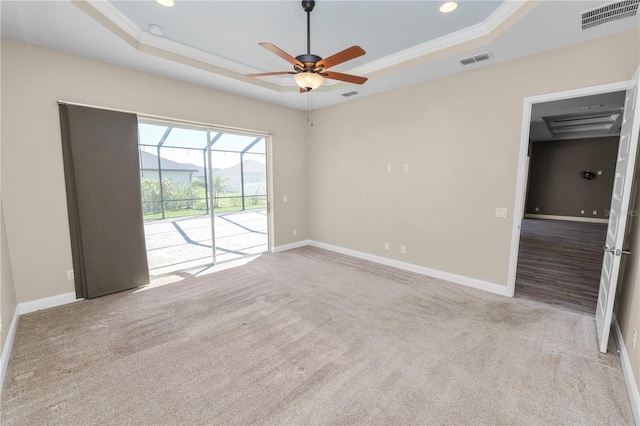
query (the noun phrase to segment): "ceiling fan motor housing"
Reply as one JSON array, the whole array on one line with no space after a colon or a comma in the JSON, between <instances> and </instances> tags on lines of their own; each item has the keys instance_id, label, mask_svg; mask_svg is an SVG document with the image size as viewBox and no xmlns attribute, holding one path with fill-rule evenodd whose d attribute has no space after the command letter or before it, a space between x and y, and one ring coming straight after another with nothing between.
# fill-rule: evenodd
<instances>
[{"instance_id":1,"label":"ceiling fan motor housing","mask_svg":"<svg viewBox=\"0 0 640 426\"><path fill-rule=\"evenodd\" d=\"M297 60L304 64L304 68L300 69L299 67L293 66L298 71L314 71L316 63L322 60L322 58L316 55L310 54L303 54L296 57Z\"/></svg>"},{"instance_id":2,"label":"ceiling fan motor housing","mask_svg":"<svg viewBox=\"0 0 640 426\"><path fill-rule=\"evenodd\" d=\"M303 8L305 12L309 12L313 11L315 5L315 1L313 0L303 0L301 3Z\"/></svg>"}]
</instances>

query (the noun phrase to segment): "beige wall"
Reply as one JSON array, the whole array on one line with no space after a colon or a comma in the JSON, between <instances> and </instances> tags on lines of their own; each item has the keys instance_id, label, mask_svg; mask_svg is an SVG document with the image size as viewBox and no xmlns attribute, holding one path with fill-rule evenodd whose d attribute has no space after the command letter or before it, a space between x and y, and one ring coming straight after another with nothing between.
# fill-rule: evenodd
<instances>
[{"instance_id":1,"label":"beige wall","mask_svg":"<svg viewBox=\"0 0 640 426\"><path fill-rule=\"evenodd\" d=\"M2 327L0 346L0 353L2 353L17 304L14 286L10 255L9 255L4 216L3 207L0 203L0 263L0 319Z\"/></svg>"},{"instance_id":2,"label":"beige wall","mask_svg":"<svg viewBox=\"0 0 640 426\"><path fill-rule=\"evenodd\" d=\"M314 127L310 130L309 161L309 221L310 239L503 285L507 284L513 208L515 200L517 163L522 121L523 101L525 97L627 80L631 78L639 63L640 36L636 30L467 72L314 112ZM635 380L639 380L640 344L631 350L631 334L634 327L639 331L640 293L640 227L638 223L634 235L634 254L620 300L619 321L635 370ZM508 207L508 220L494 218L495 207ZM399 245L407 246L407 254L400 254ZM402 172L403 164L409 164L409 173ZM390 250L384 250L384 242L390 242ZM385 171L390 163L392 172Z\"/></svg>"},{"instance_id":3,"label":"beige wall","mask_svg":"<svg viewBox=\"0 0 640 426\"><path fill-rule=\"evenodd\" d=\"M269 132L273 134L273 173L275 228L275 244L280 245L307 238L306 131L306 113L137 71L13 41L2 38L1 52L2 128L2 175L5 216L17 301L23 302L74 291L73 283L66 280L66 269L72 269L62 158L57 99L134 111L147 114ZM288 204L281 203L283 193L288 196ZM297 229L298 237L292 237L291 228Z\"/></svg>"},{"instance_id":4,"label":"beige wall","mask_svg":"<svg viewBox=\"0 0 640 426\"><path fill-rule=\"evenodd\" d=\"M640 196L636 194L635 204L631 210L635 216L632 216L630 238L625 244L632 253L626 260L622 279L616 301L617 305L616 316L630 361L634 375L636 385L640 390L640 335L637 339L636 348L632 348L632 341L633 329L640 333L640 216ZM640 193L640 165L636 172L636 191Z\"/></svg>"},{"instance_id":5,"label":"beige wall","mask_svg":"<svg viewBox=\"0 0 640 426\"><path fill-rule=\"evenodd\" d=\"M616 35L463 73L320 110L314 114L314 126L310 131L309 160L309 220L310 238L318 241L503 285L507 282L517 166L524 97L626 80L632 76L638 65L639 35L635 30ZM507 220L494 217L496 207L507 207L509 216ZM406 245L407 254L400 254L400 245ZM409 164L409 173L401 172L404 164ZM384 242L390 242L390 250L384 250ZM388 164L393 167L390 173L385 170Z\"/></svg>"}]
</instances>

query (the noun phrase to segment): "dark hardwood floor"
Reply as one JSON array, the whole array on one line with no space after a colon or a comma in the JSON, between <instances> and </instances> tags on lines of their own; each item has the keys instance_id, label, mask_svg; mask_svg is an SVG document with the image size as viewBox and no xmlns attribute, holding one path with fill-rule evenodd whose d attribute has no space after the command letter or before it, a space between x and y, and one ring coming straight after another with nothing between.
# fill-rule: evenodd
<instances>
[{"instance_id":1,"label":"dark hardwood floor","mask_svg":"<svg viewBox=\"0 0 640 426\"><path fill-rule=\"evenodd\" d=\"M595 314L607 224L534 219L524 219L522 224L516 280L516 297L526 298L561 306L567 309L591 314Z\"/></svg>"}]
</instances>

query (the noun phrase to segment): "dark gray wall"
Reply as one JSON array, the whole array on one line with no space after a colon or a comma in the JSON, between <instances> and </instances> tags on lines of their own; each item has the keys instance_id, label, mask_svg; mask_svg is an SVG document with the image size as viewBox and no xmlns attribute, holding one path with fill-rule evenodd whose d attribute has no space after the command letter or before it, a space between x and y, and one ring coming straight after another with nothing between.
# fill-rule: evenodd
<instances>
[{"instance_id":1,"label":"dark gray wall","mask_svg":"<svg viewBox=\"0 0 640 426\"><path fill-rule=\"evenodd\" d=\"M610 205L619 138L615 137L531 142L530 168L525 213L534 214L597 218L607 218L606 213ZM580 174L586 169L595 172L602 171L601 175L592 180L583 179ZM595 209L598 215L592 214ZM581 209L586 212L581 215Z\"/></svg>"}]
</instances>

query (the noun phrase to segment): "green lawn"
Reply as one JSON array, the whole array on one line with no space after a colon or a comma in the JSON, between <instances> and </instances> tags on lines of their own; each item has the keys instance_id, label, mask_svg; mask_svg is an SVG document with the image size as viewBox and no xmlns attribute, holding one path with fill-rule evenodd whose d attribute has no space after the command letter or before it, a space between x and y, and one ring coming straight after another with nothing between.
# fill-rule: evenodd
<instances>
[{"instance_id":1,"label":"green lawn","mask_svg":"<svg viewBox=\"0 0 640 426\"><path fill-rule=\"evenodd\" d=\"M215 210L215 213L220 213L238 211L242 211L242 200L240 196L229 195L229 196L218 198L218 206ZM172 218L193 216L207 214L206 209L187 209L173 210L165 209L165 218ZM266 197L259 197L245 196L245 210L266 208ZM162 219L162 213L150 213L142 215L144 220L151 220Z\"/></svg>"}]
</instances>

